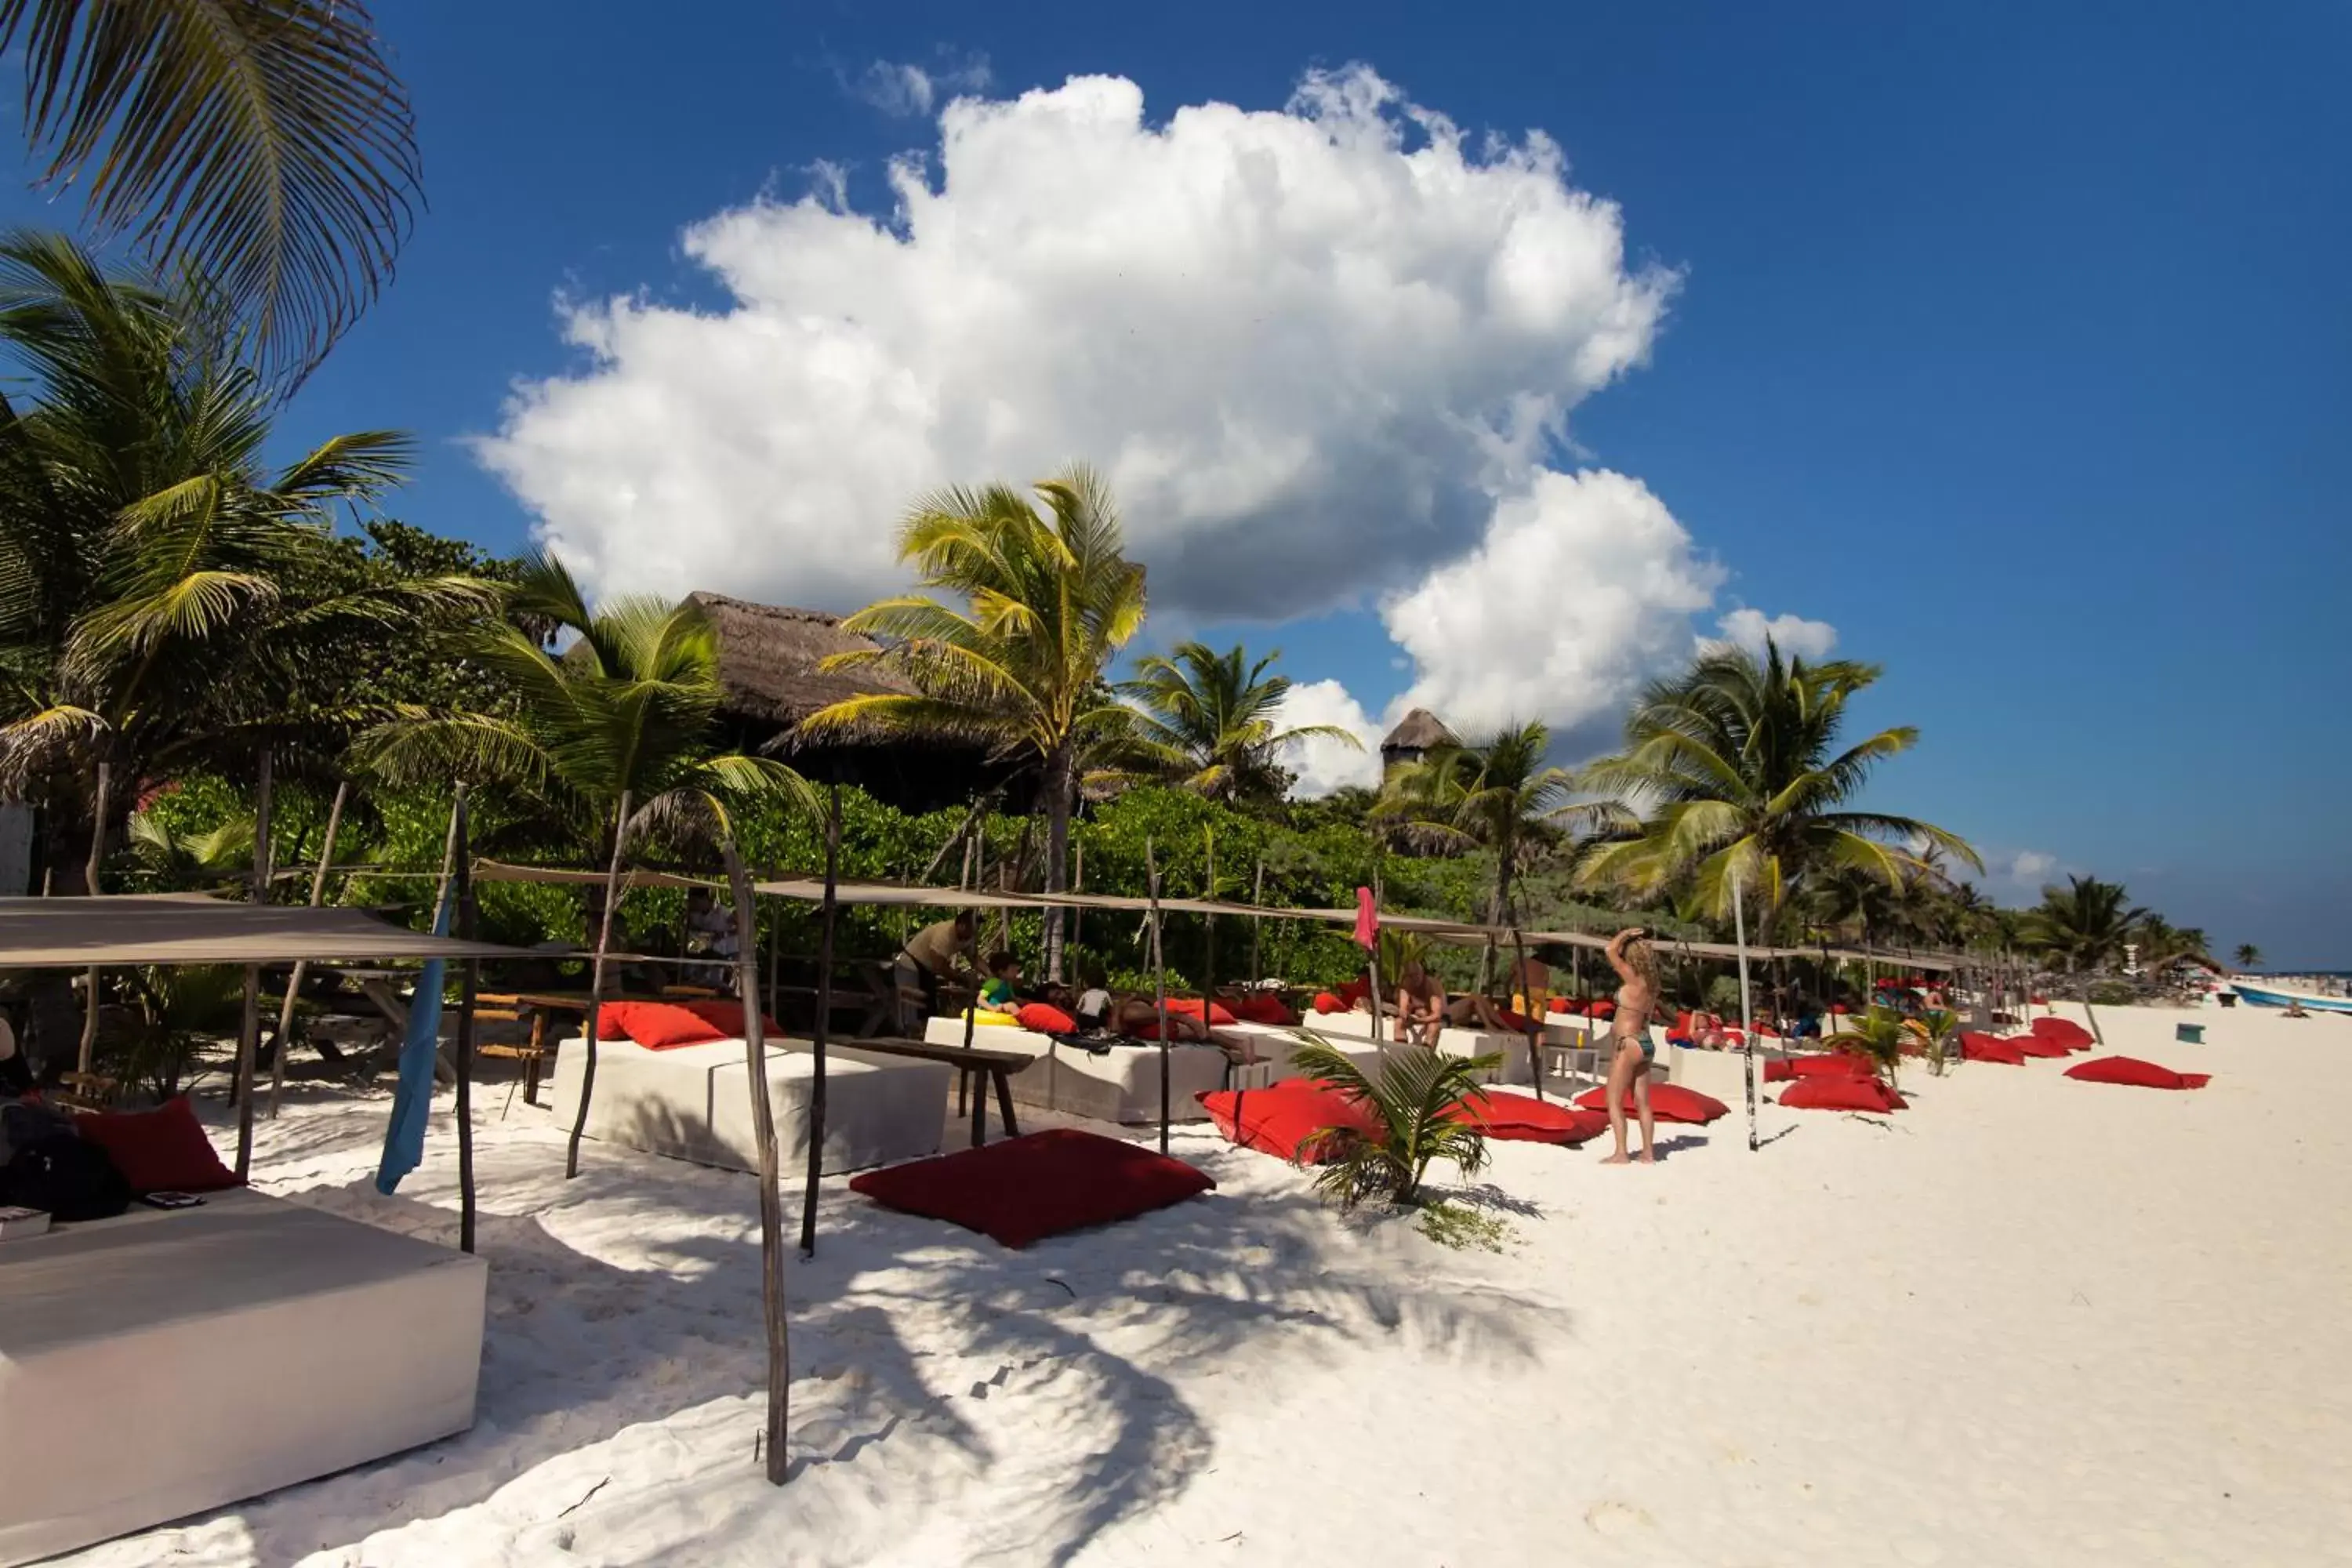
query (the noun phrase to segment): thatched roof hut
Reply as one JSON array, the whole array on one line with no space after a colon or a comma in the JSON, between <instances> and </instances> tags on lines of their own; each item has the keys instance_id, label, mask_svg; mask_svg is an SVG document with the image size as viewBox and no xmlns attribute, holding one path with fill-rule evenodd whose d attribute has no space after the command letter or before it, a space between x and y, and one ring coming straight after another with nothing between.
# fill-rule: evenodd
<instances>
[{"instance_id":1,"label":"thatched roof hut","mask_svg":"<svg viewBox=\"0 0 2352 1568\"><path fill-rule=\"evenodd\" d=\"M1432 749L1462 744L1458 737L1433 713L1423 708L1412 709L1380 743L1384 769L1418 761Z\"/></svg>"},{"instance_id":2,"label":"thatched roof hut","mask_svg":"<svg viewBox=\"0 0 2352 1568\"><path fill-rule=\"evenodd\" d=\"M1001 782L1007 769L990 763L983 749L961 738L862 731L804 738L799 728L812 714L831 704L864 693L911 694L913 689L883 666L829 673L822 666L834 654L877 647L870 638L841 629L841 617L820 611L755 604L709 591L688 595L711 620L719 642L719 678L727 694L722 714L739 746L780 756L809 777L855 784L904 809L922 811L961 803Z\"/></svg>"}]
</instances>

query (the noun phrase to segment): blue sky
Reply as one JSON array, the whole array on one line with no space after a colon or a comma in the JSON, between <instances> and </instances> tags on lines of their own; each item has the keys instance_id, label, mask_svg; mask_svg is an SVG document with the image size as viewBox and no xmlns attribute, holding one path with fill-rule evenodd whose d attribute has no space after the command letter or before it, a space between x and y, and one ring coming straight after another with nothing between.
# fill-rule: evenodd
<instances>
[{"instance_id":1,"label":"blue sky","mask_svg":"<svg viewBox=\"0 0 2352 1568\"><path fill-rule=\"evenodd\" d=\"M2342 700L2348 668L2330 604L2352 565L2341 500L2352 487L2352 293L2342 285L2352 227L2347 13L2336 4L2280 4L2233 16L2204 6L1024 6L709 5L665 13L600 0L505 0L492 7L392 7L382 19L417 101L431 203L395 286L292 406L292 433L404 425L425 439L424 469L397 510L417 523L511 549L532 516L467 444L501 431L517 382L591 383L655 416L663 380L607 375L565 333L558 304L638 295L653 311L728 316L740 281L688 258L682 232L766 196L789 205L837 174L848 209L887 215L893 153L941 154L938 111L959 88L997 100L1097 72L1139 87L1147 134L1187 104L1280 113L1308 70L1363 63L1396 89L1392 121L1412 103L1450 117L1479 167L1483 136L1544 132L1565 156L1556 188L1616 203L1619 297L1658 284L1664 309L1627 363L1556 393L1559 416L1528 462L1629 476L1688 538L1623 568L1681 573L1709 594L1695 632L1740 606L1833 626L1838 651L1887 666L1858 717L1921 727L1921 746L1884 773L1874 801L1952 826L1998 857L1992 891L2019 902L2042 867L2097 871L2225 944L2256 941L2274 963L2352 964L2352 840L2322 826L2352 752ZM1439 497L1334 604L1294 592L1278 523L1171 537L1168 626L1282 645L1290 674L1339 683L1371 721L1417 679L1461 693L1479 645L1431 652L1461 607L1431 606L1423 643L1378 605L1487 544L1493 569L1455 584L1469 596L1508 589L1575 620L1582 556L1560 545L1558 581L1511 576L1492 524ZM536 500L578 483L609 487L649 432L583 425L539 448ZM1301 335L1297 355L1339 354L1348 402L1299 416L1308 437L1350 428L1381 363L1343 313ZM845 546L769 529L717 546L754 587ZM1118 278L1071 275L1057 261L1045 300L1115 310ZM1405 399L1525 374L1466 355ZM790 490L807 458L753 453L737 483ZM1389 475L1324 490L1328 511L1375 518ZM786 229L746 235L744 267L795 266ZM1276 358L1232 364L1242 390L1201 382L1203 401L1255 394ZM659 532L609 558L615 573L658 571ZM1249 583L1247 616L1221 616L1203 579ZM915 65L936 84L929 113L909 112L908 77L875 64ZM1591 517L1601 534L1639 531L1638 497ZM744 333L697 341L718 384ZM12 195L8 218L68 220L74 208ZM1095 334L1107 375L1151 376ZM967 222L995 188L957 171ZM784 576L821 601L856 579ZM1280 355L1278 319L1236 352ZM881 494L866 528L882 530L909 495ZM1587 709L1563 699L1563 729L1596 733ZM1338 572L1350 558L1342 534L1317 545Z\"/></svg>"}]
</instances>

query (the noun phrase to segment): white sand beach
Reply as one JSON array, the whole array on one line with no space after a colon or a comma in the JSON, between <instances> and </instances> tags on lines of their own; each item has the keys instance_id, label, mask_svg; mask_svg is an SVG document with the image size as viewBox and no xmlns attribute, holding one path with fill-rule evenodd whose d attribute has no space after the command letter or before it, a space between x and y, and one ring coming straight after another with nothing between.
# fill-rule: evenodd
<instances>
[{"instance_id":1,"label":"white sand beach","mask_svg":"<svg viewBox=\"0 0 2352 1568\"><path fill-rule=\"evenodd\" d=\"M1765 1109L1759 1153L1738 1110L1709 1130L1667 1128L1659 1168L1602 1169L1600 1152L1499 1143L1487 1182L1514 1205L1517 1243L1504 1256L1445 1250L1398 1222L1350 1223L1318 1205L1298 1172L1191 1126L1174 1146L1217 1178L1216 1193L1138 1221L1013 1252L949 1226L887 1212L828 1182L817 1259L792 1267L793 1480L772 1489L754 1461L761 1358L753 1180L591 1143L571 1184L551 1120L486 1088L478 1096L482 1248L492 1266L478 1425L457 1439L70 1557L76 1564L2313 1564L2343 1560L2352 1531L2352 1021L2209 1012L2203 1047L2158 1042L2159 1016L2129 1018L2125 1049L2215 1078L2204 1091L2171 1093L2067 1081L2062 1061L1904 1075L1912 1110L1886 1119ZM455 1241L455 1150L444 1100L425 1164L392 1201L371 1190L385 1102L322 1095L262 1130L257 1175L267 1190L383 1226Z\"/></svg>"}]
</instances>

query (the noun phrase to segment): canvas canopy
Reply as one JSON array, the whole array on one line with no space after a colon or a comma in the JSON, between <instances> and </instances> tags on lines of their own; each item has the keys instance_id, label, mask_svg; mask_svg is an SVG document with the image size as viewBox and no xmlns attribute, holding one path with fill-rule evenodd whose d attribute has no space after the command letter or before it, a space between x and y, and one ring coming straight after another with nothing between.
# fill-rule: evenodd
<instances>
[{"instance_id":1,"label":"canvas canopy","mask_svg":"<svg viewBox=\"0 0 2352 1568\"><path fill-rule=\"evenodd\" d=\"M0 898L0 968L103 967L135 964L260 964L279 963L528 956L520 949L431 935L392 925L354 910L248 904L197 895Z\"/></svg>"}]
</instances>

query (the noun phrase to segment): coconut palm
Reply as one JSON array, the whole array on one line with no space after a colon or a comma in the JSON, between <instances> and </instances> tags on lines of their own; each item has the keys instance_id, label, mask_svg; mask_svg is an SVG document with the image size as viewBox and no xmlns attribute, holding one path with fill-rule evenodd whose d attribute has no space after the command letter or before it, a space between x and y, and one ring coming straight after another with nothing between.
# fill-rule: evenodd
<instances>
[{"instance_id":1,"label":"coconut palm","mask_svg":"<svg viewBox=\"0 0 2352 1568\"><path fill-rule=\"evenodd\" d=\"M881 665L906 679L913 693L862 695L831 705L804 722L816 730L866 725L974 737L1007 755L1028 755L1039 769L1047 824L1045 879L1049 893L1066 888L1070 819L1082 767L1091 750L1122 742L1132 733L1134 711L1118 700L1102 677L1111 659L1140 629L1147 608L1143 569L1124 556L1119 521L1108 488L1090 468L1075 467L1034 487L1045 511L1012 486L944 489L919 500L901 525L897 550L927 591L885 598L846 619L843 627L878 638L879 647L833 656L828 670ZM1062 919L1056 907L1044 919L1046 974L1060 979Z\"/></svg>"},{"instance_id":2,"label":"coconut palm","mask_svg":"<svg viewBox=\"0 0 2352 1568\"><path fill-rule=\"evenodd\" d=\"M1590 816L1594 808L1573 801L1573 776L1546 762L1550 738L1542 723L1506 724L1478 744L1440 746L1391 771L1373 817L1408 842L1449 852L1477 846L1496 855L1496 875L1488 918L1502 923L1510 920L1516 875L1532 852L1558 841L1572 825Z\"/></svg>"},{"instance_id":3,"label":"coconut palm","mask_svg":"<svg viewBox=\"0 0 2352 1568\"><path fill-rule=\"evenodd\" d=\"M204 275L224 306L250 323L263 353L280 369L314 363L388 279L420 196L418 158L408 97L380 49L367 6L357 0L0 0L0 46L21 60L25 79L25 128L34 150L47 153L47 183L80 186L92 226L102 235L129 233L161 268Z\"/></svg>"},{"instance_id":4,"label":"coconut palm","mask_svg":"<svg viewBox=\"0 0 2352 1568\"><path fill-rule=\"evenodd\" d=\"M1497 1056L1466 1058L1417 1047L1385 1050L1370 1075L1320 1037L1303 1030L1291 1061L1302 1077L1323 1080L1370 1111L1377 1128L1368 1134L1350 1129L1327 1129L1315 1139L1315 1152L1323 1162L1314 1180L1317 1190L1349 1210L1369 1200L1394 1207L1416 1205L1430 1164L1441 1159L1454 1163L1466 1180L1484 1168L1487 1156L1484 1137L1475 1127L1449 1114L1457 1105L1486 1096L1480 1079L1502 1059Z\"/></svg>"},{"instance_id":5,"label":"coconut palm","mask_svg":"<svg viewBox=\"0 0 2352 1568\"><path fill-rule=\"evenodd\" d=\"M2065 887L2045 886L2042 905L2027 912L2022 930L2028 947L2072 973L2087 973L2120 963L2125 947L2150 917L2148 910L2128 904L2125 886L2077 874Z\"/></svg>"},{"instance_id":6,"label":"coconut palm","mask_svg":"<svg viewBox=\"0 0 2352 1568\"><path fill-rule=\"evenodd\" d=\"M467 578L383 584L355 593L310 587L339 581L331 533L338 503L370 503L402 478L409 442L383 430L337 436L282 469L264 466L276 401L257 372L235 355L200 295L132 276L107 277L85 251L57 237L19 234L0 240L0 352L15 361L30 390L21 405L0 396L0 780L44 801L62 891L79 889L97 764L111 769L115 819L138 783L206 765L242 768L261 742L332 725L340 694L308 692L305 652L357 626L414 634L419 615L473 614L488 598Z\"/></svg>"},{"instance_id":7,"label":"coconut palm","mask_svg":"<svg viewBox=\"0 0 2352 1568\"><path fill-rule=\"evenodd\" d=\"M1134 739L1150 764L1181 786L1208 797L1234 802L1270 803L1280 798L1290 781L1278 762L1285 745L1311 738L1335 739L1360 750L1360 741L1341 727L1326 725L1285 727L1280 711L1293 683L1286 677L1267 675L1280 651L1250 663L1242 644L1221 655L1199 641L1185 641L1166 656L1152 655L1139 661L1136 676L1118 689L1142 710Z\"/></svg>"},{"instance_id":8,"label":"coconut palm","mask_svg":"<svg viewBox=\"0 0 2352 1568\"><path fill-rule=\"evenodd\" d=\"M2236 948L2234 955L2237 965L2242 969L2252 969L2263 963L2263 955L2258 947L2250 943L2242 943Z\"/></svg>"},{"instance_id":9,"label":"coconut palm","mask_svg":"<svg viewBox=\"0 0 2352 1568\"><path fill-rule=\"evenodd\" d=\"M1597 848L1582 864L1580 879L1587 886L1613 885L1640 897L1679 889L1691 913L1728 919L1736 882L1759 910L1759 931L1773 932L1784 906L1811 880L1848 867L1895 887L1920 865L1919 851L1930 847L1981 870L1981 861L1965 840L1915 818L1850 807L1877 763L1916 744L1913 727L1891 727L1840 750L1847 700L1876 680L1879 668L1845 659L1815 664L1787 658L1769 640L1762 656L1737 647L1710 649L1682 675L1648 686L1626 721L1622 751L1588 765L1579 783L1644 818L1639 833Z\"/></svg>"},{"instance_id":10,"label":"coconut palm","mask_svg":"<svg viewBox=\"0 0 2352 1568\"><path fill-rule=\"evenodd\" d=\"M205 831L175 832L169 821L147 812L138 812L128 820L128 841L142 881L161 891L223 887L250 877L257 825L252 816L232 815Z\"/></svg>"},{"instance_id":11,"label":"coconut palm","mask_svg":"<svg viewBox=\"0 0 2352 1568\"><path fill-rule=\"evenodd\" d=\"M446 711L407 708L362 734L354 752L360 764L397 784L497 780L528 790L576 829L598 839L604 858L642 830L695 838L724 820L725 802L812 809L809 787L794 771L771 759L719 749L717 717L721 697L717 636L705 612L694 602L618 596L592 610L568 569L551 554L528 555L506 601L507 618L483 621L467 638L467 652L516 695L511 711ZM562 652L554 652L516 622L548 627L571 639Z\"/></svg>"}]
</instances>

